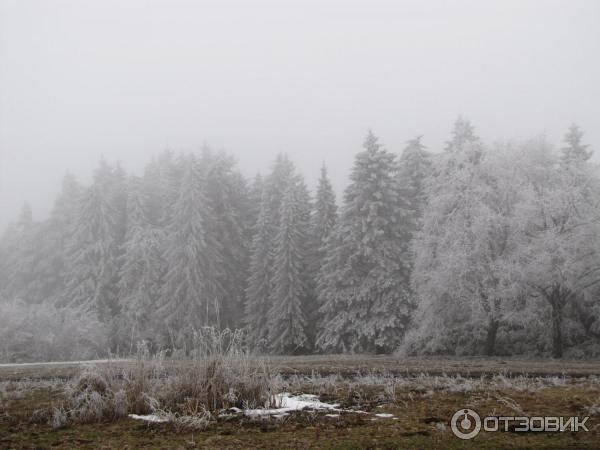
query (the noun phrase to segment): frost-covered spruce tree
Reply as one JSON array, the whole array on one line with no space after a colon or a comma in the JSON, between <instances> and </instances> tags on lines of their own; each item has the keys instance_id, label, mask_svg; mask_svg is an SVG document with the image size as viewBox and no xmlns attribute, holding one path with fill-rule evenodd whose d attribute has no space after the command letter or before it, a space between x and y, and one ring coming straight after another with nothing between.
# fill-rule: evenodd
<instances>
[{"instance_id":1,"label":"frost-covered spruce tree","mask_svg":"<svg viewBox=\"0 0 600 450\"><path fill-rule=\"evenodd\" d=\"M276 238L273 259L274 269L270 299L271 306L268 313L269 335L269 344L272 350L277 353L292 353L300 351L306 348L308 343L305 331L306 320L303 306L306 300L305 253L307 225L306 190L302 182L300 180L289 184L285 192L280 208L280 222Z\"/></svg>"},{"instance_id":2,"label":"frost-covered spruce tree","mask_svg":"<svg viewBox=\"0 0 600 450\"><path fill-rule=\"evenodd\" d=\"M592 156L593 152L589 149L589 145L582 144L581 140L584 134L576 124L572 124L567 133L564 140L566 144L561 150L562 151L561 160L563 164L568 164L575 161L580 162L585 162Z\"/></svg>"},{"instance_id":3,"label":"frost-covered spruce tree","mask_svg":"<svg viewBox=\"0 0 600 450\"><path fill-rule=\"evenodd\" d=\"M303 177L299 174L294 180L294 187L297 205L297 225L301 236L299 248L299 253L301 256L301 280L305 293L302 304L302 309L307 320L305 328L305 333L307 336L307 342L302 351L309 350L314 348L316 325L316 320L308 324L308 319L313 317L308 314L315 314L318 309L318 302L316 296L316 287L315 280L316 274L310 270L310 256L313 243L313 237L311 234L311 217L313 205L311 196Z\"/></svg>"},{"instance_id":4,"label":"frost-covered spruce tree","mask_svg":"<svg viewBox=\"0 0 600 450\"><path fill-rule=\"evenodd\" d=\"M266 178L264 182L265 191L268 209L268 224L274 235L280 223L281 206L283 197L289 185L293 180L295 176L295 169L294 165L287 155L280 153L277 156L273 164L271 172Z\"/></svg>"},{"instance_id":5,"label":"frost-covered spruce tree","mask_svg":"<svg viewBox=\"0 0 600 450\"><path fill-rule=\"evenodd\" d=\"M195 157L189 155L182 159L181 164L184 169L177 200L173 208L173 215L166 229L165 256L167 267L156 317L167 326L175 345L183 345L197 327L218 324L219 312L223 290L219 283L218 269L221 265L221 247L206 227L214 221L213 212L205 197L204 182L201 170Z\"/></svg>"},{"instance_id":6,"label":"frost-covered spruce tree","mask_svg":"<svg viewBox=\"0 0 600 450\"><path fill-rule=\"evenodd\" d=\"M65 278L66 274L69 243L72 235L83 189L72 174L67 173L63 178L61 191L55 202L49 218L40 225L38 242L36 252L38 261L35 288L36 292L35 297L40 301L56 302L65 294Z\"/></svg>"},{"instance_id":7,"label":"frost-covered spruce tree","mask_svg":"<svg viewBox=\"0 0 600 450\"><path fill-rule=\"evenodd\" d=\"M118 308L115 281L118 268L116 234L117 215L110 197L110 191L104 190L104 183L97 178L97 182L85 190L82 196L78 215L69 249L69 261L67 277L66 302L70 307L78 307L96 314L100 320L107 322L118 313ZM101 177L110 169L103 164L96 176Z\"/></svg>"},{"instance_id":8,"label":"frost-covered spruce tree","mask_svg":"<svg viewBox=\"0 0 600 450\"><path fill-rule=\"evenodd\" d=\"M399 165L399 181L403 194L407 201L407 207L411 221L411 226L413 234L419 228L419 224L426 201L425 190L425 183L431 172L431 157L421 142L422 135L409 141L400 158Z\"/></svg>"},{"instance_id":9,"label":"frost-covered spruce tree","mask_svg":"<svg viewBox=\"0 0 600 450\"><path fill-rule=\"evenodd\" d=\"M462 152L469 144L472 148L476 148L480 141L479 137L475 134L473 126L470 121L460 116L455 121L451 140L446 142L445 151L449 153Z\"/></svg>"},{"instance_id":10,"label":"frost-covered spruce tree","mask_svg":"<svg viewBox=\"0 0 600 450\"><path fill-rule=\"evenodd\" d=\"M249 277L246 290L246 297L244 321L248 331L248 337L249 343L253 349L266 350L268 334L268 327L267 318L270 305L271 281L271 243L272 237L268 221L268 206L266 196L264 193L259 213L250 250L250 260Z\"/></svg>"},{"instance_id":11,"label":"frost-covered spruce tree","mask_svg":"<svg viewBox=\"0 0 600 450\"><path fill-rule=\"evenodd\" d=\"M31 303L32 299L29 293L31 286L36 280L37 245L36 234L37 225L33 220L31 206L26 203L22 207L18 220L14 223L10 224L3 237L0 247L0 268L3 282L1 286L3 296L9 299L18 298Z\"/></svg>"},{"instance_id":12,"label":"frost-covered spruce tree","mask_svg":"<svg viewBox=\"0 0 600 450\"><path fill-rule=\"evenodd\" d=\"M148 204L148 213L153 222L162 228L166 228L173 214L173 208L177 200L182 174L182 166L175 161L171 151L163 151L156 160L151 161L146 167L143 177L142 184Z\"/></svg>"},{"instance_id":13,"label":"frost-covered spruce tree","mask_svg":"<svg viewBox=\"0 0 600 450\"><path fill-rule=\"evenodd\" d=\"M122 327L126 328L121 332L127 336L130 349L139 339L153 339L152 319L159 295L164 268L164 261L162 255L164 240L164 233L150 220L148 208L148 198L143 188L142 180L136 177L131 177L128 184L127 211L127 227L120 270L119 289L119 299L123 316Z\"/></svg>"},{"instance_id":14,"label":"frost-covered spruce tree","mask_svg":"<svg viewBox=\"0 0 600 450\"><path fill-rule=\"evenodd\" d=\"M335 193L327 174L327 170L324 163L321 171L315 198L311 220L311 233L315 240L317 248L313 263L316 267L315 272L318 272L322 261L325 255L325 245L335 225L337 217L337 209Z\"/></svg>"},{"instance_id":15,"label":"frost-covered spruce tree","mask_svg":"<svg viewBox=\"0 0 600 450\"><path fill-rule=\"evenodd\" d=\"M110 192L110 199L115 211L115 239L118 247L118 251L121 252L123 242L124 242L126 234L127 210L127 175L125 171L119 163L117 163L110 177L106 178L104 188Z\"/></svg>"},{"instance_id":16,"label":"frost-covered spruce tree","mask_svg":"<svg viewBox=\"0 0 600 450\"><path fill-rule=\"evenodd\" d=\"M67 174L63 179L61 191L54 204L49 218L45 221L37 223L33 221L30 207L25 205L18 221L9 226L0 244L0 291L4 291L6 298L18 298L31 303L52 302L63 299L65 292L65 277L68 245L73 233L73 229L82 189L73 175Z\"/></svg>"},{"instance_id":17,"label":"frost-covered spruce tree","mask_svg":"<svg viewBox=\"0 0 600 450\"><path fill-rule=\"evenodd\" d=\"M397 347L406 331L411 311L410 298L408 294L409 265L408 252L408 234L405 227L406 213L406 200L402 198L397 179L397 165L393 154L383 149L373 133L369 132L364 143L364 150L357 155L351 175L351 183L344 193L344 205L334 232L328 244L326 260L319 277L318 294L323 318L317 340L318 347L325 351L391 351Z\"/></svg>"},{"instance_id":18,"label":"frost-covered spruce tree","mask_svg":"<svg viewBox=\"0 0 600 450\"><path fill-rule=\"evenodd\" d=\"M307 256L307 284L308 288L306 308L307 322L306 330L310 343L314 346L319 315L318 309L317 290L318 275L326 256L326 244L334 228L337 217L337 208L335 194L327 174L327 169L323 163L318 184L315 199L312 207L309 230Z\"/></svg>"},{"instance_id":19,"label":"frost-covered spruce tree","mask_svg":"<svg viewBox=\"0 0 600 450\"><path fill-rule=\"evenodd\" d=\"M220 261L221 265L218 269L218 283L224 290L219 314L220 326L233 328L239 324L244 304L244 291L248 274L248 246L246 241L247 235L245 216L245 208L248 203L246 181L234 170L235 160L231 157L222 152L214 154L206 149L203 155L203 169L206 181L206 198L212 212L211 222L207 222L207 230L220 245L221 253Z\"/></svg>"},{"instance_id":20,"label":"frost-covered spruce tree","mask_svg":"<svg viewBox=\"0 0 600 450\"><path fill-rule=\"evenodd\" d=\"M248 214L247 221L252 229L255 225L257 223L261 207L264 188L264 182L263 178L259 172L254 178L250 186L249 197Z\"/></svg>"},{"instance_id":21,"label":"frost-covered spruce tree","mask_svg":"<svg viewBox=\"0 0 600 450\"><path fill-rule=\"evenodd\" d=\"M271 284L275 267L273 260L275 241L280 222L280 215L283 196L288 186L295 177L293 164L285 154L278 154L272 166L271 172L265 177L254 181L257 189L259 183L262 187L260 206L256 223L252 229L252 242L250 248L250 263L249 276L246 289L245 318L244 322L248 328L250 344L264 351L267 347L268 331L267 314L270 308Z\"/></svg>"}]
</instances>

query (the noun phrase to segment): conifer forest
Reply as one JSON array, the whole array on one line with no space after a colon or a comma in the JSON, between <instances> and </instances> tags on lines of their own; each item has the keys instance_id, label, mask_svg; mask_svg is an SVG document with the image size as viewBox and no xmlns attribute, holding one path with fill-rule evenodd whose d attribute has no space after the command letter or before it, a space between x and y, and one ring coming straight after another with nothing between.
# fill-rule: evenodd
<instances>
[{"instance_id":1,"label":"conifer forest","mask_svg":"<svg viewBox=\"0 0 600 450\"><path fill-rule=\"evenodd\" d=\"M495 355L598 356L600 348L600 174L581 130L574 124L565 132L564 141L555 145L542 138L484 144L469 120L457 118L444 149L429 152L420 136L408 141L405 148L393 152L370 130L355 154L348 185L338 197L323 163L316 186L309 186L285 152L275 156L267 172L248 179L241 175L235 160L226 153L205 148L194 153L163 152L148 162L142 174L131 174L123 166L100 159L89 186L67 173L49 218L35 222L27 204L6 230L0 246L1 311L0 318L0 356L6 361L82 359L110 353L128 355L140 340L148 342L151 348L187 351L200 328L244 330L247 348L266 354L354 353L401 353L411 355Z\"/></svg>"}]
</instances>

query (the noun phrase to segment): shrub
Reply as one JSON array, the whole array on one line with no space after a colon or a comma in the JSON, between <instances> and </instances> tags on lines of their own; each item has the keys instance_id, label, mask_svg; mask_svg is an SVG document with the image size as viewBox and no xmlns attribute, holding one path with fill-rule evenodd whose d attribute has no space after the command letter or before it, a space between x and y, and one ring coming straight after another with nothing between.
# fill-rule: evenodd
<instances>
[{"instance_id":1,"label":"shrub","mask_svg":"<svg viewBox=\"0 0 600 450\"><path fill-rule=\"evenodd\" d=\"M107 341L107 331L106 326L93 317L79 314L74 310L69 308L59 308L47 303L32 305L17 300L8 302L0 302L0 362L16 363L27 362L60 361L90 359L106 355Z\"/></svg>"}]
</instances>

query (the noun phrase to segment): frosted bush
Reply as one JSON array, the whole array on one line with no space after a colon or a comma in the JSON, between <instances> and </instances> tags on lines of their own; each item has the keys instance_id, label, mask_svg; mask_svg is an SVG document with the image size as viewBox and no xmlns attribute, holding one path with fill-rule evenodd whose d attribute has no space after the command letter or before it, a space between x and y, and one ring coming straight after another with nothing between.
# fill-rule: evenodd
<instances>
[{"instance_id":1,"label":"frosted bush","mask_svg":"<svg viewBox=\"0 0 600 450\"><path fill-rule=\"evenodd\" d=\"M16 300L6 302L0 301L0 362L28 362L61 361L91 359L106 354L108 330L106 326L90 315L80 315L73 309L56 307L46 303L31 305Z\"/></svg>"},{"instance_id":2,"label":"frosted bush","mask_svg":"<svg viewBox=\"0 0 600 450\"><path fill-rule=\"evenodd\" d=\"M67 425L68 423L68 415L66 411L61 407L54 407L53 410L52 416L49 423L55 429L57 429Z\"/></svg>"}]
</instances>

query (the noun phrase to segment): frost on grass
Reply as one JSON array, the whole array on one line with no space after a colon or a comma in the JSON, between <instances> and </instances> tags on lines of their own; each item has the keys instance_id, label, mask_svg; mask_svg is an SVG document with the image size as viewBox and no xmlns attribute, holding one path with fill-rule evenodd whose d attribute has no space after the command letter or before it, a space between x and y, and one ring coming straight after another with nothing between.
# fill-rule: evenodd
<instances>
[{"instance_id":1,"label":"frost on grass","mask_svg":"<svg viewBox=\"0 0 600 450\"><path fill-rule=\"evenodd\" d=\"M195 337L195 345L188 356L179 356L171 361L169 368L165 367L163 352L152 356L145 345L140 345L136 359L130 364L109 363L87 367L79 376L64 388L65 403L54 410L52 421L61 426L65 424L86 423L114 420L127 416L149 422L170 422L178 428L203 429L214 420L213 415L232 407L272 407L275 401L272 392L278 392L277 380L263 361L248 354L241 346L242 338L240 333L227 330L219 331L209 328L198 331Z\"/></svg>"},{"instance_id":2,"label":"frost on grass","mask_svg":"<svg viewBox=\"0 0 600 450\"><path fill-rule=\"evenodd\" d=\"M480 392L496 399L498 403L522 415L522 408L510 396L510 391L534 393L549 388L559 388L567 390L585 385L598 386L600 378L538 377L496 375L491 377L432 376L425 374L399 376L388 372L357 373L354 377L345 378L339 375L321 376L315 372L308 376L296 375L287 377L272 371L266 363L241 350L237 333L224 338L221 332L211 331L203 334L201 343L188 358L178 357L165 366L163 353L151 356L145 346L140 346L136 360L126 363L108 363L89 367L64 387L64 402L33 414L32 419L35 423L47 422L55 428L76 424L112 421L125 417L149 423L169 423L177 429L203 430L220 419L243 417L267 419L285 419L297 412L321 412L323 417L337 417L346 413L371 415L373 419L398 419L384 410L375 414L369 412L372 408L388 404L407 405L414 397L429 398L441 393L460 394ZM20 399L28 391L45 385L29 382L0 382L0 401ZM589 408L594 415L599 409L596 403Z\"/></svg>"}]
</instances>

